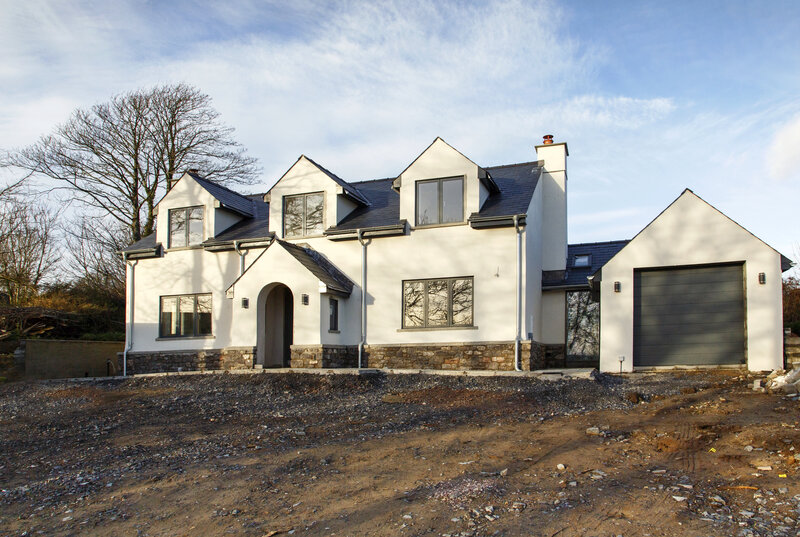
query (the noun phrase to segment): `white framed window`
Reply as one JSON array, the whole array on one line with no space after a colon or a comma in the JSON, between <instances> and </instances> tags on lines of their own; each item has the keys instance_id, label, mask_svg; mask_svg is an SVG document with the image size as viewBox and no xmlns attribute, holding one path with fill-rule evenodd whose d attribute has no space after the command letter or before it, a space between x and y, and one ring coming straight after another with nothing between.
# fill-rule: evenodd
<instances>
[{"instance_id":1,"label":"white framed window","mask_svg":"<svg viewBox=\"0 0 800 537\"><path fill-rule=\"evenodd\" d=\"M200 245L203 240L203 226L204 208L201 206L197 207L190 207L170 209L168 213L169 225L169 229L168 248L179 248Z\"/></svg>"},{"instance_id":2,"label":"white framed window","mask_svg":"<svg viewBox=\"0 0 800 537\"><path fill-rule=\"evenodd\" d=\"M318 192L283 197L283 217L284 237L300 237L323 234L324 228L324 192Z\"/></svg>"}]
</instances>

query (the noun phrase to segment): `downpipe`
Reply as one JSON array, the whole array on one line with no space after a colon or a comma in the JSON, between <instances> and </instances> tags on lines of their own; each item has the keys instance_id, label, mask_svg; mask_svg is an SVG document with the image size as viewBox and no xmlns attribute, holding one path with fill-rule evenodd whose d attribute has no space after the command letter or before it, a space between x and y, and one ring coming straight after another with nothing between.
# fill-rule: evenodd
<instances>
[{"instance_id":1,"label":"downpipe","mask_svg":"<svg viewBox=\"0 0 800 537\"><path fill-rule=\"evenodd\" d=\"M522 371L521 362L520 344L521 340L521 325L520 318L522 305L522 228L519 223L519 215L514 215L513 220L516 233L517 244L516 255L517 259L516 272L517 279L516 284L516 303L515 312L516 322L515 345L515 371Z\"/></svg>"},{"instance_id":2,"label":"downpipe","mask_svg":"<svg viewBox=\"0 0 800 537\"><path fill-rule=\"evenodd\" d=\"M132 349L133 341L134 312L135 286L135 267L138 261L129 262L128 254L124 252L123 259L126 267L130 266L130 286L129 309L129 320L126 332L126 343L123 355L123 376L127 376L127 358L128 352Z\"/></svg>"},{"instance_id":3,"label":"downpipe","mask_svg":"<svg viewBox=\"0 0 800 537\"><path fill-rule=\"evenodd\" d=\"M364 240L362 229L357 229L357 238L362 247L361 266L361 335L358 347L358 368L362 369L364 346L365 346L366 330L366 280L367 276L366 253L367 241Z\"/></svg>"},{"instance_id":4,"label":"downpipe","mask_svg":"<svg viewBox=\"0 0 800 537\"><path fill-rule=\"evenodd\" d=\"M246 252L242 252L240 249L240 241L236 240L233 243L235 252L239 255L240 259L240 276L244 274L245 268L245 260Z\"/></svg>"}]
</instances>

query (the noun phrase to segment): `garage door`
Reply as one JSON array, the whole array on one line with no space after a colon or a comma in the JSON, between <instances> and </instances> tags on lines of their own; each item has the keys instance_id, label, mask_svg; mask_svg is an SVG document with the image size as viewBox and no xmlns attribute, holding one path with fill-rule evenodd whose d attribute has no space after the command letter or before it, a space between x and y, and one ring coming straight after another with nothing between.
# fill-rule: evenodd
<instances>
[{"instance_id":1,"label":"garage door","mask_svg":"<svg viewBox=\"0 0 800 537\"><path fill-rule=\"evenodd\" d=\"M724 265L662 270L643 270L635 272L634 285L634 366L707 365L740 364L745 362L745 309L742 265Z\"/></svg>"}]
</instances>

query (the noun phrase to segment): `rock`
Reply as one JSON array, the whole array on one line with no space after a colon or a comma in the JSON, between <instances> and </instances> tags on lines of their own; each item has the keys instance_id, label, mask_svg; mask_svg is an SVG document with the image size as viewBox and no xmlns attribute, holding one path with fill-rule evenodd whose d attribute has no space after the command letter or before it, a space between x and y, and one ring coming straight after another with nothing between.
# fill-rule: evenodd
<instances>
[{"instance_id":1,"label":"rock","mask_svg":"<svg viewBox=\"0 0 800 537\"><path fill-rule=\"evenodd\" d=\"M759 466L758 465L757 470L762 471L772 471L772 466Z\"/></svg>"},{"instance_id":2,"label":"rock","mask_svg":"<svg viewBox=\"0 0 800 537\"><path fill-rule=\"evenodd\" d=\"M406 514L401 517L404 519L411 519L413 518L412 515L408 514Z\"/></svg>"},{"instance_id":3,"label":"rock","mask_svg":"<svg viewBox=\"0 0 800 537\"><path fill-rule=\"evenodd\" d=\"M586 429L586 431L585 431L587 435L596 436L600 436L603 434L600 429L599 427L594 426Z\"/></svg>"},{"instance_id":4,"label":"rock","mask_svg":"<svg viewBox=\"0 0 800 537\"><path fill-rule=\"evenodd\" d=\"M755 449L754 448L752 445L748 445L744 447L744 450L747 452L751 452Z\"/></svg>"},{"instance_id":5,"label":"rock","mask_svg":"<svg viewBox=\"0 0 800 537\"><path fill-rule=\"evenodd\" d=\"M568 486L573 487L577 487L578 483L575 481L570 481L569 483L568 481Z\"/></svg>"},{"instance_id":6,"label":"rock","mask_svg":"<svg viewBox=\"0 0 800 537\"><path fill-rule=\"evenodd\" d=\"M561 471L565 470L566 466L563 464L560 463L556 466L559 471Z\"/></svg>"},{"instance_id":7,"label":"rock","mask_svg":"<svg viewBox=\"0 0 800 537\"><path fill-rule=\"evenodd\" d=\"M781 388L781 389L784 394L790 395L797 394L800 390L797 385L798 384L784 384Z\"/></svg>"},{"instance_id":8,"label":"rock","mask_svg":"<svg viewBox=\"0 0 800 537\"><path fill-rule=\"evenodd\" d=\"M764 384L764 380L762 379L757 379L753 381L752 389L755 391L762 389Z\"/></svg>"},{"instance_id":9,"label":"rock","mask_svg":"<svg viewBox=\"0 0 800 537\"><path fill-rule=\"evenodd\" d=\"M505 477L508 473L508 468L504 468L506 469L501 470L499 474L501 476Z\"/></svg>"},{"instance_id":10,"label":"rock","mask_svg":"<svg viewBox=\"0 0 800 537\"><path fill-rule=\"evenodd\" d=\"M526 504L521 502L515 501L512 505L512 509L520 511L524 510L526 508Z\"/></svg>"},{"instance_id":11,"label":"rock","mask_svg":"<svg viewBox=\"0 0 800 537\"><path fill-rule=\"evenodd\" d=\"M786 487L780 487L778 490L779 493L782 494L787 494L789 491L790 490Z\"/></svg>"},{"instance_id":12,"label":"rock","mask_svg":"<svg viewBox=\"0 0 800 537\"><path fill-rule=\"evenodd\" d=\"M680 502L686 501L687 499L686 497L680 496L675 496L673 495L672 497L675 501Z\"/></svg>"}]
</instances>

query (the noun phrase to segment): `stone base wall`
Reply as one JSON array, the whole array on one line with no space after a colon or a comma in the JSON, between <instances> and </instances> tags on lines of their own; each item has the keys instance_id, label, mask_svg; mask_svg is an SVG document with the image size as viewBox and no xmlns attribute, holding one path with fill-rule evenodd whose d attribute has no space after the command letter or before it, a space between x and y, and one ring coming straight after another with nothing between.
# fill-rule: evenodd
<instances>
[{"instance_id":1,"label":"stone base wall","mask_svg":"<svg viewBox=\"0 0 800 537\"><path fill-rule=\"evenodd\" d=\"M128 352L127 365L128 374L136 374L166 372L245 369L252 369L256 351L255 347L230 347L230 348L193 351ZM121 372L122 366L122 352L118 356Z\"/></svg>"},{"instance_id":2,"label":"stone base wall","mask_svg":"<svg viewBox=\"0 0 800 537\"><path fill-rule=\"evenodd\" d=\"M292 345L290 363L292 368L352 368L357 367L358 347L346 345Z\"/></svg>"},{"instance_id":3,"label":"stone base wall","mask_svg":"<svg viewBox=\"0 0 800 537\"><path fill-rule=\"evenodd\" d=\"M363 366L371 368L409 369L476 370L500 370L509 371L514 370L514 342L491 342L485 343L433 344L384 345L366 345ZM523 370L541 369L544 364L544 348L540 343L524 341L520 343Z\"/></svg>"}]
</instances>

